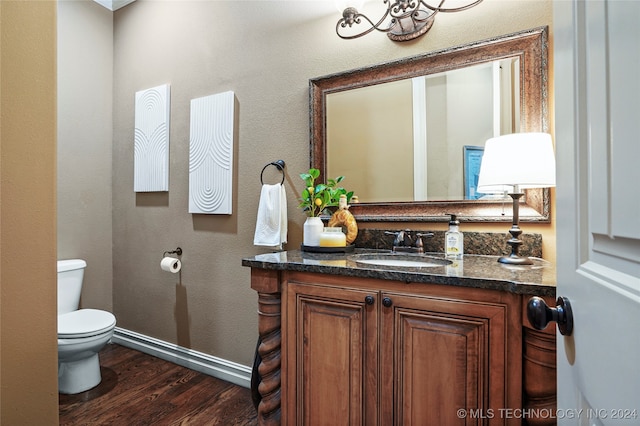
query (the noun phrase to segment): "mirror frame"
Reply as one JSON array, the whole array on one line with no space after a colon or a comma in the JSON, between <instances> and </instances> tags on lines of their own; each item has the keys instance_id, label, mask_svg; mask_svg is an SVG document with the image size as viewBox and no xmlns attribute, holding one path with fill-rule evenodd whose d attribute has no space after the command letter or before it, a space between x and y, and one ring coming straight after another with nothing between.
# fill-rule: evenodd
<instances>
[{"instance_id":1,"label":"mirror frame","mask_svg":"<svg viewBox=\"0 0 640 426\"><path fill-rule=\"evenodd\" d=\"M326 96L332 93L419 76L437 73L504 58L517 56L520 60L521 132L548 132L547 80L548 72L548 28L545 26L393 61L316 78L309 80L310 112L310 166L320 169L322 181L326 173ZM387 222L427 222L448 220L447 214L456 213L461 221L472 222L506 222L512 220L511 201L452 200L447 201L385 202L351 204L350 210L359 221ZM548 188L527 190L523 201L520 206L520 222L550 222L550 192Z\"/></svg>"}]
</instances>

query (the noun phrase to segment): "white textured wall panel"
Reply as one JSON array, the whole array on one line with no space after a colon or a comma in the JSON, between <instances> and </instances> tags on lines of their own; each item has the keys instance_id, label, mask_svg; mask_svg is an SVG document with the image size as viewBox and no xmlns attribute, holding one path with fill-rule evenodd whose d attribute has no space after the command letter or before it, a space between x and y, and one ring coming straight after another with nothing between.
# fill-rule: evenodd
<instances>
[{"instance_id":1,"label":"white textured wall panel","mask_svg":"<svg viewBox=\"0 0 640 426\"><path fill-rule=\"evenodd\" d=\"M140 192L169 191L169 145L170 91L169 84L159 86L136 92L135 101L134 169L134 192Z\"/></svg>"},{"instance_id":2,"label":"white textured wall panel","mask_svg":"<svg viewBox=\"0 0 640 426\"><path fill-rule=\"evenodd\" d=\"M189 213L224 214L232 214L232 208L234 121L234 93L230 91L191 100L190 137L189 168Z\"/></svg>"}]
</instances>

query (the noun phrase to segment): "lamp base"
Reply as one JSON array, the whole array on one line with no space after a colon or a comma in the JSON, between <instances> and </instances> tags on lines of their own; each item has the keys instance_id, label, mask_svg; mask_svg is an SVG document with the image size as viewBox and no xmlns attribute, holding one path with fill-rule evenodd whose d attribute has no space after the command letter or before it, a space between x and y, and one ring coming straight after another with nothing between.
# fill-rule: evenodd
<instances>
[{"instance_id":1,"label":"lamp base","mask_svg":"<svg viewBox=\"0 0 640 426\"><path fill-rule=\"evenodd\" d=\"M498 262L505 264L514 265L531 265L534 263L533 262L530 258L526 257L521 257L516 254L513 253L508 256L499 257Z\"/></svg>"},{"instance_id":2,"label":"lamp base","mask_svg":"<svg viewBox=\"0 0 640 426\"><path fill-rule=\"evenodd\" d=\"M511 238L506 242L511 248L511 253L507 256L499 257L498 262L511 265L532 265L533 261L527 257L520 257L518 254L520 245L522 245L522 241L518 238L522 233L522 232L518 225L519 219L519 200L524 194L520 192L518 187L516 186L513 193L508 193L513 200L513 221L511 229L509 231Z\"/></svg>"}]
</instances>

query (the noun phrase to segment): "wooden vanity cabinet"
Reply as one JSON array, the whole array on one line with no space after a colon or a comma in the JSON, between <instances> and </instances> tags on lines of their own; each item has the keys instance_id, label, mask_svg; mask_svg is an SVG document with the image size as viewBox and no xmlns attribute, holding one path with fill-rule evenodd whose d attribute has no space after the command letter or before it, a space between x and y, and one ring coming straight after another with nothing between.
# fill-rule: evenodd
<instances>
[{"instance_id":1,"label":"wooden vanity cabinet","mask_svg":"<svg viewBox=\"0 0 640 426\"><path fill-rule=\"evenodd\" d=\"M523 419L501 415L508 409L522 408L522 341L520 296L505 292L438 285L409 283L299 272L282 272L282 424L328 424L407 425L444 424L448 425L495 424L521 424Z\"/></svg>"},{"instance_id":2,"label":"wooden vanity cabinet","mask_svg":"<svg viewBox=\"0 0 640 426\"><path fill-rule=\"evenodd\" d=\"M376 293L372 291L289 282L286 291L286 327L283 334L283 345L286 354L283 360L283 375L287 378L283 394L283 406L286 411L284 424L352 425L375 424L378 407L378 320L379 310L376 303L369 305L364 301Z\"/></svg>"}]
</instances>

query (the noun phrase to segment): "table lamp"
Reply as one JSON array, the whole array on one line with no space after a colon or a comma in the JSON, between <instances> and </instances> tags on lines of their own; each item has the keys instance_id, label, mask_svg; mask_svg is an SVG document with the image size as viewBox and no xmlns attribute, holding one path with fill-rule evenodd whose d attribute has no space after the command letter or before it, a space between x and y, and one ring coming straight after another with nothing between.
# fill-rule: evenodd
<instances>
[{"instance_id":1,"label":"table lamp","mask_svg":"<svg viewBox=\"0 0 640 426\"><path fill-rule=\"evenodd\" d=\"M477 192L482 193L507 193L513 200L513 217L512 226L509 232L511 236L507 243L511 246L511 253L498 259L500 263L515 265L529 265L533 263L531 259L519 256L518 252L522 241L518 238L522 232L519 226L519 200L524 194L523 189L555 187L555 160L551 136L547 133L515 133L489 139L485 144L478 181Z\"/></svg>"}]
</instances>

